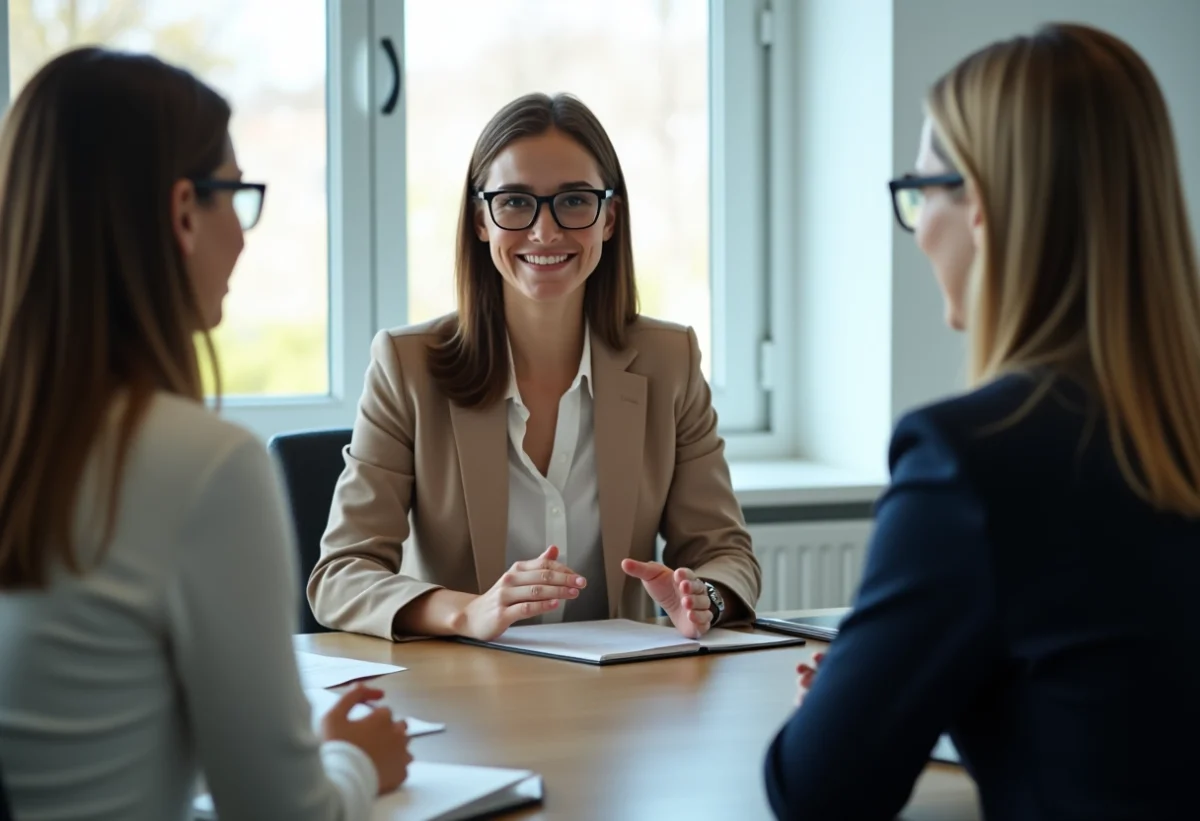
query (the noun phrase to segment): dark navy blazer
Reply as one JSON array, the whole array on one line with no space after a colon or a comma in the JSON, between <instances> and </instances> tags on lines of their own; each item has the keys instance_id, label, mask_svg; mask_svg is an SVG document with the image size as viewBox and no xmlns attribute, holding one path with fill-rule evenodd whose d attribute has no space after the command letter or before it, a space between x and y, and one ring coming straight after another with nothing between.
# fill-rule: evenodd
<instances>
[{"instance_id":1,"label":"dark navy blazer","mask_svg":"<svg viewBox=\"0 0 1200 821\"><path fill-rule=\"evenodd\" d=\"M979 791L986 820L1086 819L1090 821L1200 818L1200 522L1156 511L1133 492L1119 469L1103 419L1080 387L1061 381L1047 393L1037 393L1032 376L1007 376L971 393L910 413L896 427L890 450L892 484L880 500L860 590L804 702L771 744L765 766L768 797L781 819L881 819L894 817L905 804L939 734L948 729Z\"/></svg>"}]
</instances>

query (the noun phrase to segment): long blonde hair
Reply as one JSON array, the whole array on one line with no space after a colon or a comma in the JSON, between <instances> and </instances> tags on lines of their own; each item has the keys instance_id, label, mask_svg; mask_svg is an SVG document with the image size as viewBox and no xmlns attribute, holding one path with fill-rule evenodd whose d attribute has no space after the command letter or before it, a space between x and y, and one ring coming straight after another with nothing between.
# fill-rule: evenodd
<instances>
[{"instance_id":1,"label":"long blonde hair","mask_svg":"<svg viewBox=\"0 0 1200 821\"><path fill-rule=\"evenodd\" d=\"M230 109L221 97L187 72L150 57L89 48L66 52L43 67L23 90L7 114L0 137L0 589L43 586L52 558L79 572L71 537L83 472L117 399L121 397L103 541L112 535L120 479L129 446L153 394L160 390L202 401L203 391L194 334L203 325L170 220L170 193L177 180L207 176L224 160ZM211 341L203 334L210 358Z\"/></svg>"},{"instance_id":2,"label":"long blonde hair","mask_svg":"<svg viewBox=\"0 0 1200 821\"><path fill-rule=\"evenodd\" d=\"M1044 26L1035 34L994 44L972 54L934 84L926 102L937 133L977 197L984 221L967 300L971 375L977 383L1020 368L1079 374L1096 389L1121 468L1132 488L1159 509L1192 516L1200 514L1200 276L1186 209L1175 141L1165 101L1151 70L1131 47L1114 36L1085 26L1059 24Z\"/></svg>"}]
</instances>

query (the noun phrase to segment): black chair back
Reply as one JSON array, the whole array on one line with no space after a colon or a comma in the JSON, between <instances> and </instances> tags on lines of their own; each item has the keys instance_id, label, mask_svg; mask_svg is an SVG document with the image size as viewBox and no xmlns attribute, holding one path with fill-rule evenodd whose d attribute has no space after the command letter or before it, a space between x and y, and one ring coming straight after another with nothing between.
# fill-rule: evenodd
<instances>
[{"instance_id":1,"label":"black chair back","mask_svg":"<svg viewBox=\"0 0 1200 821\"><path fill-rule=\"evenodd\" d=\"M327 526L336 483L344 467L343 450L351 441L351 429L331 429L280 434L271 438L267 446L281 468L292 517L298 548L301 574L299 614L301 633L327 632L328 628L317 622L309 606L304 588L311 572L319 558L321 540Z\"/></svg>"},{"instance_id":2,"label":"black chair back","mask_svg":"<svg viewBox=\"0 0 1200 821\"><path fill-rule=\"evenodd\" d=\"M8 800L3 779L3 773L0 769L0 821L13 821L13 817Z\"/></svg>"}]
</instances>

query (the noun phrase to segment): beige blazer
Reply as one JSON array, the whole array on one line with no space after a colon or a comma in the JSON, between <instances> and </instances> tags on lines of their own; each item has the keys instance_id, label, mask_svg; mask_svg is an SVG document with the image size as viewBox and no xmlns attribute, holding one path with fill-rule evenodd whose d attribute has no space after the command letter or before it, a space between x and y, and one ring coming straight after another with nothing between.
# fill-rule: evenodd
<instances>
[{"instance_id":1,"label":"beige blazer","mask_svg":"<svg viewBox=\"0 0 1200 821\"><path fill-rule=\"evenodd\" d=\"M507 408L503 401L479 411L455 405L438 389L427 367L426 349L450 316L428 323L379 333L372 343L372 358L319 559L306 588L316 619L331 628L392 638L394 614L414 599L438 587L473 593L488 591L505 571L508 505ZM657 534L665 538L664 562L670 567L689 566L702 578L725 585L752 613L760 593L761 573L733 490L708 386L701 373L698 343L692 329L642 318L631 327L627 349L615 352L592 334L596 457L602 543L610 616L645 618L656 612L640 581L626 577L620 566L621 559L655 560Z\"/></svg>"}]
</instances>

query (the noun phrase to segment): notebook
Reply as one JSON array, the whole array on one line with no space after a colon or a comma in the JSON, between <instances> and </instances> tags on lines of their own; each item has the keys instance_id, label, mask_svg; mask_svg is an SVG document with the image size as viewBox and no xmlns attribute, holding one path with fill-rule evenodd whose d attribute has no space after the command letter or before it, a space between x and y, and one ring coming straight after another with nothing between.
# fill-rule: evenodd
<instances>
[{"instance_id":1,"label":"notebook","mask_svg":"<svg viewBox=\"0 0 1200 821\"><path fill-rule=\"evenodd\" d=\"M541 776L529 770L523 770L423 762L414 762L409 766L407 779L399 789L376 799L370 817L372 821L467 821L541 802L543 798L543 786ZM206 792L195 799L193 809L195 818L210 821L218 818L211 798Z\"/></svg>"},{"instance_id":2,"label":"notebook","mask_svg":"<svg viewBox=\"0 0 1200 821\"><path fill-rule=\"evenodd\" d=\"M492 642L459 639L467 643L504 650L599 665L644 661L653 659L801 644L805 639L793 636L771 635L716 628L711 630L698 640L686 638L673 627L621 619L555 623L512 627Z\"/></svg>"},{"instance_id":3,"label":"notebook","mask_svg":"<svg viewBox=\"0 0 1200 821\"><path fill-rule=\"evenodd\" d=\"M793 617L783 618L766 616L755 619L755 626L792 635L798 635L825 641L832 641L837 636L839 624L850 613L850 608L830 608L799 613ZM961 764L961 760L953 743L948 735L943 734L938 740L930 755L931 759L944 763Z\"/></svg>"}]
</instances>

